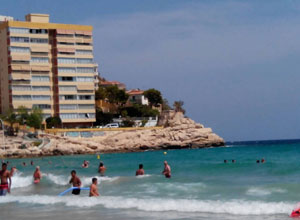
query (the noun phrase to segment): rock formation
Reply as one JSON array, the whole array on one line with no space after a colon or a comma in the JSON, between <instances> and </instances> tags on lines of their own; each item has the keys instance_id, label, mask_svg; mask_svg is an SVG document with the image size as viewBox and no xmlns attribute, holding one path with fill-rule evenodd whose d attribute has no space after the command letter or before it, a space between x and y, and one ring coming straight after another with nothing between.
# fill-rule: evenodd
<instances>
[{"instance_id":1,"label":"rock formation","mask_svg":"<svg viewBox=\"0 0 300 220\"><path fill-rule=\"evenodd\" d=\"M130 152L148 150L171 149L194 148L217 146L223 146L225 143L223 139L217 135L213 133L211 128L204 128L203 125L196 123L179 112L169 112L160 122L165 126L160 129L130 130L126 131L105 131L103 136L98 136L90 138L76 138L59 135L45 134L39 135L43 138L51 139L49 143L43 146L37 147L32 146L25 149L11 148L6 151L6 157L20 157L24 156L29 157L33 156L54 155L84 154L114 152ZM0 155L5 154L4 150L0 150Z\"/></svg>"}]
</instances>

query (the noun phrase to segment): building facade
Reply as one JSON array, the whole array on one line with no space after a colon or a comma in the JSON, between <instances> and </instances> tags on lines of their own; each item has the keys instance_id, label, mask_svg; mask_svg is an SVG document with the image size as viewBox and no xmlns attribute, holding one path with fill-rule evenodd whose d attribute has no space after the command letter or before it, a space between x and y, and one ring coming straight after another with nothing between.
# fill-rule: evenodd
<instances>
[{"instance_id":1,"label":"building facade","mask_svg":"<svg viewBox=\"0 0 300 220\"><path fill-rule=\"evenodd\" d=\"M44 118L51 116L59 116L62 120L64 127L82 127L91 126L96 121L95 116L95 81L97 73L97 66L94 62L93 57L93 49L92 26L49 23L49 15L41 14L30 14L25 16L25 21L3 20L0 24L0 113L4 113L11 108L16 109L20 106L24 106L29 109L36 107L43 109Z\"/></svg>"}]
</instances>

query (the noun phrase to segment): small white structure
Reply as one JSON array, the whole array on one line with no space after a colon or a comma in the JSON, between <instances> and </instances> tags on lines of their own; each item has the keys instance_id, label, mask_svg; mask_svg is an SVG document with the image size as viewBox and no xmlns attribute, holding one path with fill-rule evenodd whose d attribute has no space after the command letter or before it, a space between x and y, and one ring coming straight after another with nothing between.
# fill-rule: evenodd
<instances>
[{"instance_id":1,"label":"small white structure","mask_svg":"<svg viewBox=\"0 0 300 220\"><path fill-rule=\"evenodd\" d=\"M0 15L0 22L7 21L12 21L15 19L13 17Z\"/></svg>"},{"instance_id":2,"label":"small white structure","mask_svg":"<svg viewBox=\"0 0 300 220\"><path fill-rule=\"evenodd\" d=\"M130 103L133 103L145 105L149 105L149 101L148 100L144 95L144 91L139 89L134 89L132 90L131 90L125 92L129 95L129 99L128 99Z\"/></svg>"}]
</instances>

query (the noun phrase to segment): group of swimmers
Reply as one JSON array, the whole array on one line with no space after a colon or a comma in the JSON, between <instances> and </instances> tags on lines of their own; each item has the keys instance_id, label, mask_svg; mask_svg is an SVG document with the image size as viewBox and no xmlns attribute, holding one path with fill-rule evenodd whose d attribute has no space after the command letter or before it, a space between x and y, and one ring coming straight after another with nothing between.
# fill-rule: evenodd
<instances>
[{"instance_id":1,"label":"group of swimmers","mask_svg":"<svg viewBox=\"0 0 300 220\"><path fill-rule=\"evenodd\" d=\"M10 172L7 168L7 163L3 162L2 163L2 169L0 172L0 177L1 181L0 188L0 196L4 196L8 193L10 193L12 182L11 178L16 170L16 167L12 167L11 171ZM74 187L77 189L73 189L72 192L73 195L79 195L81 190L80 189L82 185L80 178L77 175L75 170L71 170L71 178L69 182ZM89 196L91 197L96 196L100 196L97 186L98 182L98 179L94 177L93 179L92 177L92 184L90 185L90 189ZM33 180L35 184L41 183L40 182L42 178L42 174L39 166L36 166L36 168L33 174ZM164 161L164 169L161 173L167 178L171 178L171 168L167 161ZM104 162L100 162L98 169L98 171L102 177L105 175L106 168L103 163ZM143 164L139 164L139 167L137 171L136 169L136 176L141 176L145 174L144 167L143 169ZM88 161L84 161L82 165L82 168L88 168L89 163Z\"/></svg>"},{"instance_id":2,"label":"group of swimmers","mask_svg":"<svg viewBox=\"0 0 300 220\"><path fill-rule=\"evenodd\" d=\"M255 163L265 163L265 159L263 157L260 161L259 159L255 161L257 162ZM237 161L234 159L232 159L231 162L234 163ZM227 161L225 158L224 163L228 163L228 159Z\"/></svg>"}]
</instances>

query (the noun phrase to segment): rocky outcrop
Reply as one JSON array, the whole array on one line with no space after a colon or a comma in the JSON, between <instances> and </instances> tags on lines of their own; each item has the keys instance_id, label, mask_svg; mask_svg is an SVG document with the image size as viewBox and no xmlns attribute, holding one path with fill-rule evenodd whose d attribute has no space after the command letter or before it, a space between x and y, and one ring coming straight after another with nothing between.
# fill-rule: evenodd
<instances>
[{"instance_id":1,"label":"rocky outcrop","mask_svg":"<svg viewBox=\"0 0 300 220\"><path fill-rule=\"evenodd\" d=\"M117 152L129 152L149 150L170 149L197 148L215 146L223 146L225 142L222 138L212 132L212 128L206 128L201 124L196 123L179 112L169 112L167 116L164 117L164 122L165 127L160 129L131 130L127 131L105 131L105 135L91 138L74 138L57 135L43 134L40 137L50 139L50 143L41 148L33 147L25 149L9 149L8 156L29 156L52 155L86 154L94 153ZM0 151L0 155L5 152Z\"/></svg>"}]
</instances>

